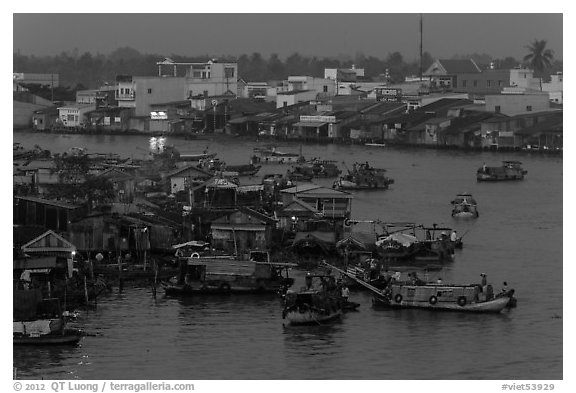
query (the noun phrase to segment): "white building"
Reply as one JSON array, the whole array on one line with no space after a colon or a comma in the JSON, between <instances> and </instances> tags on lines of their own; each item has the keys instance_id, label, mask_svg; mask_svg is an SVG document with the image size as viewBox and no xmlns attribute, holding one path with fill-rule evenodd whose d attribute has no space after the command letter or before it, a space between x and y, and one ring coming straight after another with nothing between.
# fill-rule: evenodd
<instances>
[{"instance_id":1,"label":"white building","mask_svg":"<svg viewBox=\"0 0 576 393\"><path fill-rule=\"evenodd\" d=\"M203 63L179 63L167 58L158 63L158 76L118 76L116 80L116 98L120 107L128 107L135 108L135 116L150 116L151 109L149 105L201 97L208 97L228 95L236 97L237 87L237 63L219 63L214 60ZM167 68L170 73L165 73Z\"/></svg>"},{"instance_id":2,"label":"white building","mask_svg":"<svg viewBox=\"0 0 576 393\"><path fill-rule=\"evenodd\" d=\"M68 127L79 127L85 123L85 117L87 113L92 111L96 109L96 104L75 104L58 108L59 114L59 121L63 126Z\"/></svg>"},{"instance_id":3,"label":"white building","mask_svg":"<svg viewBox=\"0 0 576 393\"><path fill-rule=\"evenodd\" d=\"M516 87L525 89L536 90L540 90L540 83L539 79L533 76L533 70L520 68L515 68L510 70L510 87Z\"/></svg>"},{"instance_id":4,"label":"white building","mask_svg":"<svg viewBox=\"0 0 576 393\"><path fill-rule=\"evenodd\" d=\"M533 112L540 112L550 110L550 105L549 96L546 92L505 89L502 94L486 95L485 98L485 107L486 111L505 114L506 115L511 116Z\"/></svg>"},{"instance_id":5,"label":"white building","mask_svg":"<svg viewBox=\"0 0 576 393\"><path fill-rule=\"evenodd\" d=\"M555 103L559 103L559 104L563 103L563 73L559 71L556 75L551 75L551 81L546 83L542 83L542 90L548 92L549 94L550 101Z\"/></svg>"},{"instance_id":6,"label":"white building","mask_svg":"<svg viewBox=\"0 0 576 393\"><path fill-rule=\"evenodd\" d=\"M287 80L283 82L282 86L277 87L277 93L293 91L301 91L306 90L315 92L318 98L330 97L336 95L336 82L331 79L319 78L308 76L289 76Z\"/></svg>"},{"instance_id":7,"label":"white building","mask_svg":"<svg viewBox=\"0 0 576 393\"><path fill-rule=\"evenodd\" d=\"M316 99L317 95L316 91L310 90L292 90L290 91L282 91L277 93L276 100L276 108L279 108L293 105L304 102L311 101Z\"/></svg>"}]
</instances>

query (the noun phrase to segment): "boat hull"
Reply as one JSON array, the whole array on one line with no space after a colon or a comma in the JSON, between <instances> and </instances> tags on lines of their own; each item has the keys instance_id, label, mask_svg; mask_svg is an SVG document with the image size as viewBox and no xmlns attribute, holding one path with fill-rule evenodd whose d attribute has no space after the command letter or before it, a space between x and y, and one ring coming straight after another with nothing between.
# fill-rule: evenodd
<instances>
[{"instance_id":1,"label":"boat hull","mask_svg":"<svg viewBox=\"0 0 576 393\"><path fill-rule=\"evenodd\" d=\"M340 310L335 311L328 314L324 314L319 312L308 310L293 310L285 313L284 318L287 322L288 325L295 326L314 325L318 325L329 322L334 321L340 318L343 312Z\"/></svg>"},{"instance_id":2,"label":"boat hull","mask_svg":"<svg viewBox=\"0 0 576 393\"><path fill-rule=\"evenodd\" d=\"M460 305L456 303L449 303L439 302L435 304L429 303L431 302L403 300L400 302L395 302L386 298L375 296L373 299L373 306L377 307L396 308L416 308L437 311L452 311L478 313L500 313L503 309L507 307L510 300L508 297L502 297L487 301L474 303L468 303L464 305Z\"/></svg>"},{"instance_id":3,"label":"boat hull","mask_svg":"<svg viewBox=\"0 0 576 393\"><path fill-rule=\"evenodd\" d=\"M13 345L21 346L25 345L38 346L77 345L83 336L80 331L74 330L67 330L62 334L52 334L36 336L32 336L15 334L13 336Z\"/></svg>"},{"instance_id":4,"label":"boat hull","mask_svg":"<svg viewBox=\"0 0 576 393\"><path fill-rule=\"evenodd\" d=\"M456 212L452 213L452 216L456 218L476 218L478 217L478 213L476 212Z\"/></svg>"}]
</instances>

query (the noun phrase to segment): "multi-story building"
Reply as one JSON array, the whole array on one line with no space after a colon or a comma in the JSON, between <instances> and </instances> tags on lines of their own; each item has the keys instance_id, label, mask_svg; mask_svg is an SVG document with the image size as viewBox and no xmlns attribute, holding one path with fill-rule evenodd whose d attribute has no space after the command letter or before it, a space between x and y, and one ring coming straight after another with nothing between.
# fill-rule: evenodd
<instances>
[{"instance_id":1,"label":"multi-story building","mask_svg":"<svg viewBox=\"0 0 576 393\"><path fill-rule=\"evenodd\" d=\"M511 116L533 112L549 111L550 107L549 95L545 92L535 91L526 91L519 89L508 89L501 94L485 95L485 110L491 112L500 113Z\"/></svg>"},{"instance_id":2,"label":"multi-story building","mask_svg":"<svg viewBox=\"0 0 576 393\"><path fill-rule=\"evenodd\" d=\"M562 104L563 102L563 72L558 72L552 76L550 82L542 83L542 90L548 92L549 94L550 101L555 103Z\"/></svg>"},{"instance_id":3,"label":"multi-story building","mask_svg":"<svg viewBox=\"0 0 576 393\"><path fill-rule=\"evenodd\" d=\"M168 58L158 63L158 76L133 76L119 75L116 79L116 98L120 107L134 108L134 117L142 119L150 119L155 116L151 112L156 112L153 106L158 104L192 99L200 97L205 98L224 95L235 98L237 90L237 63L219 63L214 60L203 63L178 63ZM138 127L147 129L146 122L138 122ZM172 71L168 74L164 73L167 67Z\"/></svg>"}]
</instances>

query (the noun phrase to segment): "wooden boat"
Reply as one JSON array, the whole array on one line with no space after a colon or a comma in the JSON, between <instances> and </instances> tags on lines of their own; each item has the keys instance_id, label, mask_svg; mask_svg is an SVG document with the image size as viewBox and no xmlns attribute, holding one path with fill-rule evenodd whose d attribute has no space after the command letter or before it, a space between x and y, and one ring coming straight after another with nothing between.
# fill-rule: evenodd
<instances>
[{"instance_id":1,"label":"wooden boat","mask_svg":"<svg viewBox=\"0 0 576 393\"><path fill-rule=\"evenodd\" d=\"M299 163L304 161L303 156L299 153L291 153L278 151L275 146L271 146L271 147L263 149L255 150L255 153L259 154L260 158L259 162L264 163L287 164Z\"/></svg>"},{"instance_id":2,"label":"wooden boat","mask_svg":"<svg viewBox=\"0 0 576 393\"><path fill-rule=\"evenodd\" d=\"M323 160L314 159L314 160L293 167L293 169L287 172L287 177L291 180L301 180L308 181L314 178L331 178L336 177L341 174L342 171L338 167L335 161Z\"/></svg>"},{"instance_id":3,"label":"wooden boat","mask_svg":"<svg viewBox=\"0 0 576 393\"><path fill-rule=\"evenodd\" d=\"M363 164L354 164L353 169L348 171L348 174L335 181L333 184L333 189L344 190L363 190L388 189L390 184L394 184L394 180L385 175L386 170L384 169L370 167L368 163Z\"/></svg>"},{"instance_id":4,"label":"wooden boat","mask_svg":"<svg viewBox=\"0 0 576 393\"><path fill-rule=\"evenodd\" d=\"M417 308L438 311L453 311L479 313L498 313L515 301L513 290L495 296L491 285L485 283L485 274L481 284L458 284L424 283L413 273L411 282L403 282L392 279L388 285L382 290L354 277L351 277L374 293L373 306L391 308ZM347 275L348 273L335 267L328 265L333 269Z\"/></svg>"},{"instance_id":5,"label":"wooden boat","mask_svg":"<svg viewBox=\"0 0 576 393\"><path fill-rule=\"evenodd\" d=\"M285 302L282 314L288 325L319 325L339 319L343 313L342 302L335 292L329 290L325 285L321 285L318 281L324 284L326 279L330 276L320 274L318 275L307 274L306 279L306 286L297 292L291 291L287 291L285 298Z\"/></svg>"},{"instance_id":6,"label":"wooden boat","mask_svg":"<svg viewBox=\"0 0 576 393\"><path fill-rule=\"evenodd\" d=\"M208 160L212 159L216 157L217 153L211 153L206 152L202 153L180 153L179 158L180 161L191 161L191 162L203 160Z\"/></svg>"},{"instance_id":7,"label":"wooden boat","mask_svg":"<svg viewBox=\"0 0 576 393\"><path fill-rule=\"evenodd\" d=\"M66 328L67 320L64 318L59 298L42 298L40 289L30 289L26 290L16 289L13 292L14 296L13 345L70 345L78 343L84 334L79 329L70 329Z\"/></svg>"},{"instance_id":8,"label":"wooden boat","mask_svg":"<svg viewBox=\"0 0 576 393\"><path fill-rule=\"evenodd\" d=\"M365 146L376 147L386 147L386 144L382 143L365 143Z\"/></svg>"},{"instance_id":9,"label":"wooden boat","mask_svg":"<svg viewBox=\"0 0 576 393\"><path fill-rule=\"evenodd\" d=\"M498 167L488 167L485 165L477 170L477 181L505 181L520 180L524 179L525 175L527 174L527 170L523 169L520 161L503 161L502 166Z\"/></svg>"},{"instance_id":10,"label":"wooden boat","mask_svg":"<svg viewBox=\"0 0 576 393\"><path fill-rule=\"evenodd\" d=\"M42 335L28 335L16 333L13 334L13 345L26 345L43 346L74 345L78 344L84 335L83 332L78 329L65 329L61 332Z\"/></svg>"},{"instance_id":11,"label":"wooden boat","mask_svg":"<svg viewBox=\"0 0 576 393\"><path fill-rule=\"evenodd\" d=\"M237 176L253 176L257 174L261 168L261 165L248 164L242 165L227 165L225 164L222 170L228 172L232 172L236 173Z\"/></svg>"},{"instance_id":12,"label":"wooden boat","mask_svg":"<svg viewBox=\"0 0 576 393\"><path fill-rule=\"evenodd\" d=\"M451 261L456 247L461 246L461 238L458 238L453 242L448 234L452 232L451 228L440 227L435 224L431 227L427 227L410 223L391 223L384 225L388 234L379 237L378 241L376 242L378 253L386 262L406 262L422 264ZM390 228L398 228L393 230Z\"/></svg>"},{"instance_id":13,"label":"wooden boat","mask_svg":"<svg viewBox=\"0 0 576 393\"><path fill-rule=\"evenodd\" d=\"M395 308L421 308L425 309L483 313L498 313L515 301L513 297L513 290L502 296L493 296L491 286L484 286L486 293L483 293L482 286L477 284L454 285L450 284L437 284L429 283L421 285L415 285L407 283L392 284L379 295L375 296L373 300L373 305Z\"/></svg>"},{"instance_id":14,"label":"wooden boat","mask_svg":"<svg viewBox=\"0 0 576 393\"><path fill-rule=\"evenodd\" d=\"M452 213L452 217L465 218L477 218L479 215L477 207L477 203L470 193L461 193L456 196L454 200L450 201L453 206Z\"/></svg>"},{"instance_id":15,"label":"wooden boat","mask_svg":"<svg viewBox=\"0 0 576 393\"><path fill-rule=\"evenodd\" d=\"M164 284L166 296L183 296L209 294L225 295L232 294L259 294L284 292L293 284L294 280L288 276L289 269L298 265L290 263L270 262L268 254L264 257L260 257L259 252L252 251L248 260L242 260L232 257L213 257L201 256L184 259L181 264L180 273L174 283Z\"/></svg>"}]
</instances>

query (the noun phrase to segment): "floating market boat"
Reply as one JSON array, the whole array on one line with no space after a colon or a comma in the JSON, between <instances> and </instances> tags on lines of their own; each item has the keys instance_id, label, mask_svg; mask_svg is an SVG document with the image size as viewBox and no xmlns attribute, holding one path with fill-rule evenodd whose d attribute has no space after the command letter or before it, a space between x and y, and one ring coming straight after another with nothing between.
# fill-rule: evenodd
<instances>
[{"instance_id":1,"label":"floating market boat","mask_svg":"<svg viewBox=\"0 0 576 393\"><path fill-rule=\"evenodd\" d=\"M343 312L343 306L342 299L338 296L337 291L332 291L327 286L327 281L331 277L326 275L320 274L315 275L307 274L306 279L306 286L297 292L291 291L287 291L285 298L285 303L282 314L283 319L287 320L288 325L319 325L339 319Z\"/></svg>"},{"instance_id":2,"label":"floating market boat","mask_svg":"<svg viewBox=\"0 0 576 393\"><path fill-rule=\"evenodd\" d=\"M277 150L275 146L272 146L267 148L255 148L254 152L258 154L259 162L264 163L286 164L290 164L304 162L304 158L301 153L296 153L282 152Z\"/></svg>"},{"instance_id":3,"label":"floating market boat","mask_svg":"<svg viewBox=\"0 0 576 393\"><path fill-rule=\"evenodd\" d=\"M514 296L514 290L509 290L498 295L494 294L492 286L486 282L484 273L481 284L457 284L427 283L420 280L415 273L411 273L411 281L402 281L392 278L387 286L383 289L379 289L333 266L327 265L333 269L349 276L374 293L373 304L376 307L399 308L418 308L436 311L454 311L478 313L498 313L507 307L513 307L516 303Z\"/></svg>"},{"instance_id":4,"label":"floating market boat","mask_svg":"<svg viewBox=\"0 0 576 393\"><path fill-rule=\"evenodd\" d=\"M477 207L477 203L470 193L461 193L456 196L454 200L450 201L453 206L452 213L452 217L467 218L477 218L479 215Z\"/></svg>"},{"instance_id":5,"label":"floating market boat","mask_svg":"<svg viewBox=\"0 0 576 393\"><path fill-rule=\"evenodd\" d=\"M38 346L74 345L78 344L84 335L82 331L78 329L65 329L60 332L53 332L46 334L38 334L40 335L17 333L13 333L13 345L31 345Z\"/></svg>"},{"instance_id":6,"label":"floating market boat","mask_svg":"<svg viewBox=\"0 0 576 393\"><path fill-rule=\"evenodd\" d=\"M79 329L70 329L66 327L67 322L64 317L60 306L60 302L58 298L53 298L41 299L41 290L37 289L33 289L25 290L15 289L14 293L13 345L73 345L78 343L84 334Z\"/></svg>"},{"instance_id":7,"label":"floating market boat","mask_svg":"<svg viewBox=\"0 0 576 393\"><path fill-rule=\"evenodd\" d=\"M524 179L525 175L527 174L527 170L523 169L521 161L503 161L502 166L498 167L488 167L485 165L477 170L477 181L505 181L520 180Z\"/></svg>"},{"instance_id":8,"label":"floating market boat","mask_svg":"<svg viewBox=\"0 0 576 393\"><path fill-rule=\"evenodd\" d=\"M274 293L284 292L293 284L294 280L288 276L289 269L298 266L291 263L271 262L267 253L252 251L248 260L241 260L234 257L218 256L214 257L194 255L190 258L186 258L181 261L180 273L174 283L164 284L166 296L181 296L205 294L225 294Z\"/></svg>"},{"instance_id":9,"label":"floating market boat","mask_svg":"<svg viewBox=\"0 0 576 393\"><path fill-rule=\"evenodd\" d=\"M295 166L287 172L287 178L291 180L301 180L308 181L314 178L328 178L337 177L342 171L338 167L335 161L323 160L318 160L317 159Z\"/></svg>"},{"instance_id":10,"label":"floating market boat","mask_svg":"<svg viewBox=\"0 0 576 393\"><path fill-rule=\"evenodd\" d=\"M351 190L388 189L390 184L394 184L394 180L385 175L386 171L385 169L375 168L371 167L368 163L362 164L355 163L352 170L348 170L348 174L341 177L333 183L333 188L340 190Z\"/></svg>"}]
</instances>

